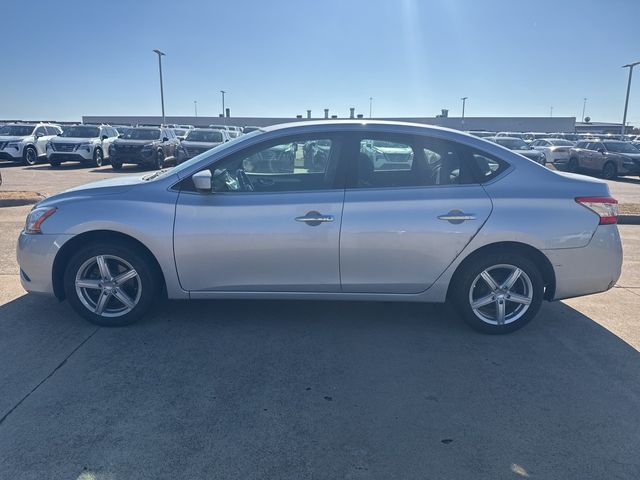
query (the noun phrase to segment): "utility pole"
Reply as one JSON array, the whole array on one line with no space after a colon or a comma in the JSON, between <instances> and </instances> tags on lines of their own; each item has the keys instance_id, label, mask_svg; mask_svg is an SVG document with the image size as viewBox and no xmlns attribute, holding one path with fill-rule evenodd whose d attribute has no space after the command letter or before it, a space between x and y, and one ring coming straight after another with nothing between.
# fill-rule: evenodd
<instances>
[{"instance_id":1,"label":"utility pole","mask_svg":"<svg viewBox=\"0 0 640 480\"><path fill-rule=\"evenodd\" d=\"M368 106L370 107L369 110L369 117L371 120L372 116L372 105L373 97L370 97L369 100L370 105Z\"/></svg>"},{"instance_id":2,"label":"utility pole","mask_svg":"<svg viewBox=\"0 0 640 480\"><path fill-rule=\"evenodd\" d=\"M161 96L162 118L162 125L166 124L165 117L164 99L163 90L163 81L162 68L162 64L161 57L167 55L158 49L153 50L158 56L159 67L160 87Z\"/></svg>"},{"instance_id":3,"label":"utility pole","mask_svg":"<svg viewBox=\"0 0 640 480\"><path fill-rule=\"evenodd\" d=\"M553 106L551 106L550 109L550 117L553 117Z\"/></svg>"},{"instance_id":4,"label":"utility pole","mask_svg":"<svg viewBox=\"0 0 640 480\"><path fill-rule=\"evenodd\" d=\"M624 136L626 129L626 122L630 92L631 83L632 79L632 74L634 66L640 64L640 61L625 65L621 68L629 68L629 72L627 88L626 95L624 111L622 124L621 131L621 135Z\"/></svg>"},{"instance_id":5,"label":"utility pole","mask_svg":"<svg viewBox=\"0 0 640 480\"><path fill-rule=\"evenodd\" d=\"M584 123L585 113L587 100L586 96L583 101L583 105L581 121Z\"/></svg>"},{"instance_id":6,"label":"utility pole","mask_svg":"<svg viewBox=\"0 0 640 480\"><path fill-rule=\"evenodd\" d=\"M197 106L197 101L195 100L193 101L194 105L194 110L196 119L198 117Z\"/></svg>"},{"instance_id":7,"label":"utility pole","mask_svg":"<svg viewBox=\"0 0 640 480\"><path fill-rule=\"evenodd\" d=\"M464 125L465 125L464 121L465 115L465 110L466 100L469 98L467 97L466 96L461 98L462 102L462 115L461 120L462 126L462 130L464 130Z\"/></svg>"},{"instance_id":8,"label":"utility pole","mask_svg":"<svg viewBox=\"0 0 640 480\"><path fill-rule=\"evenodd\" d=\"M222 98L222 115L223 119L225 115L225 97L226 91L222 90L220 90Z\"/></svg>"}]
</instances>

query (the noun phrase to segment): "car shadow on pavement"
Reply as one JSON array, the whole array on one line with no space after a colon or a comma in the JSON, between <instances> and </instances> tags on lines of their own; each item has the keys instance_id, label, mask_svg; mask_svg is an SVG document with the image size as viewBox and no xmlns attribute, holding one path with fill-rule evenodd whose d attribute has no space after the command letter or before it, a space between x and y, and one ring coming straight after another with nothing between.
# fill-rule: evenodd
<instances>
[{"instance_id":1,"label":"car shadow on pavement","mask_svg":"<svg viewBox=\"0 0 640 480\"><path fill-rule=\"evenodd\" d=\"M626 177L618 177L614 180L611 181L614 181L624 183L636 184L640 184L640 178Z\"/></svg>"},{"instance_id":2,"label":"car shadow on pavement","mask_svg":"<svg viewBox=\"0 0 640 480\"><path fill-rule=\"evenodd\" d=\"M78 318L65 302L25 295L0 307L0 383L3 387L2 415L47 377L0 425L0 448L6 461L0 468L0 477L39 476L76 478L83 470L115 478L132 478L143 464L147 478L204 476L208 478L363 478L632 478L640 469L638 452L640 381L639 352L583 314L560 302L544 305L538 317L526 328L507 336L488 336L471 331L446 306L364 302L234 301L164 302L152 317L124 329L98 328Z\"/></svg>"}]
</instances>

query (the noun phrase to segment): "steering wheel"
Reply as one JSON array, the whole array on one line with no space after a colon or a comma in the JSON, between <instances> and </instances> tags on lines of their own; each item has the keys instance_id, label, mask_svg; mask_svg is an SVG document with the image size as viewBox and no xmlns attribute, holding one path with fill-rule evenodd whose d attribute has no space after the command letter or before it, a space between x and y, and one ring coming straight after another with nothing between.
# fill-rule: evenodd
<instances>
[{"instance_id":1,"label":"steering wheel","mask_svg":"<svg viewBox=\"0 0 640 480\"><path fill-rule=\"evenodd\" d=\"M246 173L243 169L238 169L236 172L236 176L242 188L242 190L247 191L254 191L254 187L251 181Z\"/></svg>"}]
</instances>

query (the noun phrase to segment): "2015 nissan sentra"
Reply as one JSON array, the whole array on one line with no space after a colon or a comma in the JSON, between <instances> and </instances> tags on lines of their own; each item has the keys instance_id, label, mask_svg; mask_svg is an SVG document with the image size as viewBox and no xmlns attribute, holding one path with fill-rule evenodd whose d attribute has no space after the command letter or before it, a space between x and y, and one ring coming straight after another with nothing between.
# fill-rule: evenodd
<instances>
[{"instance_id":1,"label":"2015 nissan sentra","mask_svg":"<svg viewBox=\"0 0 640 480\"><path fill-rule=\"evenodd\" d=\"M160 294L176 299L260 298L452 302L471 326L488 333L506 333L522 327L535 316L543 302L605 291L613 286L621 272L622 250L617 227L617 204L602 181L572 174L554 172L499 145L452 130L396 122L326 121L281 125L258 130L211 149L174 168L142 176L106 180L75 188L43 200L30 211L17 248L23 288L66 298L78 313L95 324L111 326L130 324L144 315ZM308 141L322 144L327 157L320 168L305 168L304 153ZM372 156L372 143L403 152L403 162L379 164ZM292 167L275 172L266 161L283 151L293 152Z\"/></svg>"}]
</instances>

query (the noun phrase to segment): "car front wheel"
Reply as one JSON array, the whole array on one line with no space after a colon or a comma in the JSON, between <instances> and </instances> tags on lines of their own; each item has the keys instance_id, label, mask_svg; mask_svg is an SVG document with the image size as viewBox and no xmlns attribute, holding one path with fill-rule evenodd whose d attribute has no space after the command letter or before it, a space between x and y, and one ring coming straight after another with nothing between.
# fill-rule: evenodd
<instances>
[{"instance_id":1,"label":"car front wheel","mask_svg":"<svg viewBox=\"0 0 640 480\"><path fill-rule=\"evenodd\" d=\"M37 152L35 148L31 146L25 148L24 155L24 163L27 165L32 166L37 164L38 160L38 156Z\"/></svg>"},{"instance_id":2,"label":"car front wheel","mask_svg":"<svg viewBox=\"0 0 640 480\"><path fill-rule=\"evenodd\" d=\"M148 259L136 246L118 242L108 242L89 245L75 253L67 265L64 276L64 288L66 296L74 310L90 322L102 326L121 326L130 324L138 320L152 307L158 291L158 283L153 268Z\"/></svg>"},{"instance_id":3,"label":"car front wheel","mask_svg":"<svg viewBox=\"0 0 640 480\"><path fill-rule=\"evenodd\" d=\"M451 299L467 324L479 331L492 334L503 334L512 332L526 325L539 312L544 292L544 285L541 274L535 264L525 256L515 253L493 253L477 257L469 261L455 277Z\"/></svg>"}]
</instances>

